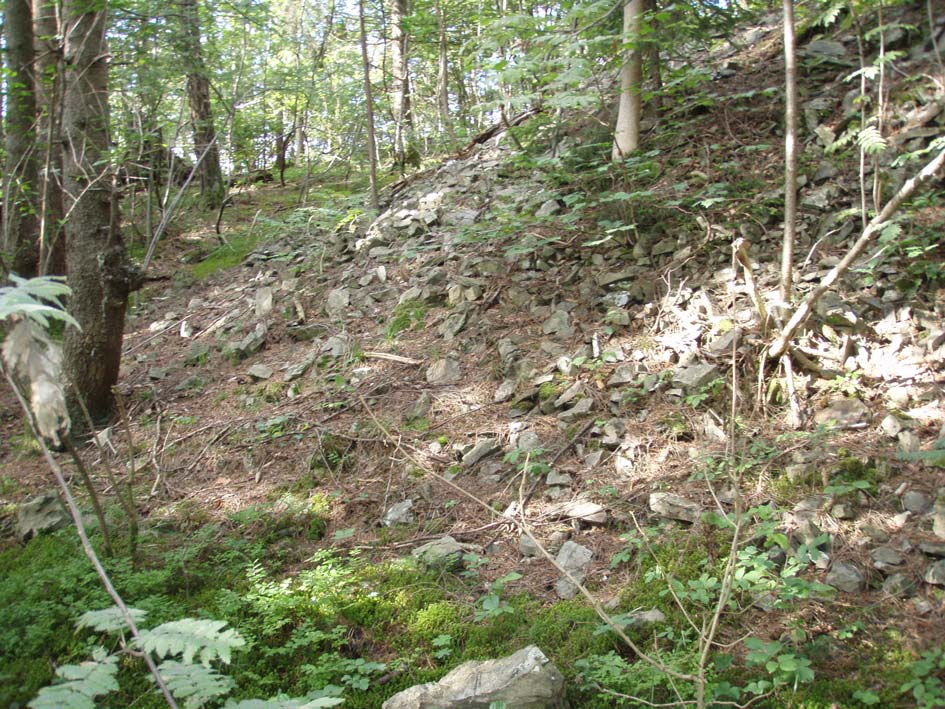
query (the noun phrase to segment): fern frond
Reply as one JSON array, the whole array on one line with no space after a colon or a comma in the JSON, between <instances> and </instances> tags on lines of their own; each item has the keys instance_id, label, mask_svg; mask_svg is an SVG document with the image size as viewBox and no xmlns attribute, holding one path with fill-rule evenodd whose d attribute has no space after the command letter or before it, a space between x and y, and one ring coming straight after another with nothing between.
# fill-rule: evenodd
<instances>
[{"instance_id":1,"label":"fern frond","mask_svg":"<svg viewBox=\"0 0 945 709\"><path fill-rule=\"evenodd\" d=\"M902 233L902 227L897 223L891 222L882 227L879 237L879 242L883 244L887 244L899 238Z\"/></svg>"},{"instance_id":2,"label":"fern frond","mask_svg":"<svg viewBox=\"0 0 945 709\"><path fill-rule=\"evenodd\" d=\"M93 661L84 662L78 665L63 665L56 670L56 675L64 681L41 689L37 695L28 705L32 709L95 709L96 705L95 699L119 688L116 677L117 671L117 656L112 655Z\"/></svg>"},{"instance_id":3,"label":"fern frond","mask_svg":"<svg viewBox=\"0 0 945 709\"><path fill-rule=\"evenodd\" d=\"M845 131L835 140L831 144L825 148L825 154L831 154L839 150L852 142L856 136L856 131L849 129Z\"/></svg>"},{"instance_id":4,"label":"fern frond","mask_svg":"<svg viewBox=\"0 0 945 709\"><path fill-rule=\"evenodd\" d=\"M844 2L834 2L827 7L815 21L814 26L818 25L825 29L829 29L836 21L840 13L846 6Z\"/></svg>"},{"instance_id":5,"label":"fern frond","mask_svg":"<svg viewBox=\"0 0 945 709\"><path fill-rule=\"evenodd\" d=\"M112 633L128 628L124 616L116 606L93 611L87 611L81 615L77 624L77 628L91 628L97 632ZM128 612L136 623L142 621L147 615L146 611L129 607Z\"/></svg>"},{"instance_id":6,"label":"fern frond","mask_svg":"<svg viewBox=\"0 0 945 709\"><path fill-rule=\"evenodd\" d=\"M878 129L874 126L867 126L860 131L857 137L857 141L860 148L868 155L875 155L883 152L887 146L887 142Z\"/></svg>"},{"instance_id":7,"label":"fern frond","mask_svg":"<svg viewBox=\"0 0 945 709\"><path fill-rule=\"evenodd\" d=\"M79 329L79 324L63 307L60 300L62 296L68 295L71 291L62 277L40 277L25 279L11 274L10 278L15 285L0 288L0 320L16 315L28 318L40 324L44 327L49 327L49 318L61 320Z\"/></svg>"},{"instance_id":8,"label":"fern frond","mask_svg":"<svg viewBox=\"0 0 945 709\"><path fill-rule=\"evenodd\" d=\"M142 651L153 653L161 659L173 655L180 655L185 663L192 663L195 657L199 657L201 663L205 665L218 658L225 663L229 663L231 659L231 650L245 646L245 641L235 629L223 630L227 622L218 620L186 618L168 622L149 630L139 632L138 645Z\"/></svg>"},{"instance_id":9,"label":"fern frond","mask_svg":"<svg viewBox=\"0 0 945 709\"><path fill-rule=\"evenodd\" d=\"M916 461L920 461L927 465L935 467L945 468L945 438L940 438L933 443L932 449L912 452L900 452L897 457L902 460Z\"/></svg>"},{"instance_id":10,"label":"fern frond","mask_svg":"<svg viewBox=\"0 0 945 709\"><path fill-rule=\"evenodd\" d=\"M190 709L198 709L211 700L227 694L235 687L235 681L229 677L222 675L212 668L197 664L182 663L174 660L169 660L162 663L158 668L159 673L166 683L172 695L176 698L184 700L184 706Z\"/></svg>"},{"instance_id":11,"label":"fern frond","mask_svg":"<svg viewBox=\"0 0 945 709\"><path fill-rule=\"evenodd\" d=\"M267 700L254 699L228 702L223 709L319 709L341 705L345 700L335 696L315 696L329 690L337 692L342 690L337 687L330 686L318 692L298 698L284 698L278 697Z\"/></svg>"}]
</instances>

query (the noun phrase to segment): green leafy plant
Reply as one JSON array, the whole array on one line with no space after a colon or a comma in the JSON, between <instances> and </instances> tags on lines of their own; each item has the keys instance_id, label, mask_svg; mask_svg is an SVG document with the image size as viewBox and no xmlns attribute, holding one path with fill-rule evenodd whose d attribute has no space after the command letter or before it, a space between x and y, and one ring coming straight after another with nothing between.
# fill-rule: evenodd
<instances>
[{"instance_id":1,"label":"green leafy plant","mask_svg":"<svg viewBox=\"0 0 945 709\"><path fill-rule=\"evenodd\" d=\"M233 651L247 645L242 636L223 621L185 618L160 624L154 628L140 630L135 638L128 640L123 636L126 624L125 614L116 607L83 613L77 625L80 629L88 628L102 635L118 635L120 651L112 654L100 646L93 647L92 660L76 665L65 665L57 670L58 683L42 689L29 706L36 709L66 706L75 707L94 707L96 699L119 689L117 677L119 655L126 654L146 653L161 662L156 669L172 696L185 701L186 706L197 708L230 692L236 686L232 679L221 674L210 665L214 662L230 664ZM139 609L127 609L136 623L145 620L146 612Z\"/></svg>"},{"instance_id":2,"label":"green leafy plant","mask_svg":"<svg viewBox=\"0 0 945 709\"><path fill-rule=\"evenodd\" d=\"M901 694L911 694L919 707L938 707L945 706L945 650L945 646L928 650L922 653L919 659L909 667L911 678L899 688Z\"/></svg>"},{"instance_id":3,"label":"green leafy plant","mask_svg":"<svg viewBox=\"0 0 945 709\"><path fill-rule=\"evenodd\" d=\"M500 597L507 585L522 578L521 574L517 572L510 572L492 582L487 593L480 598L478 602L479 607L476 611L475 616L476 621L482 621L488 619L493 619L508 613L514 613L515 609Z\"/></svg>"},{"instance_id":4,"label":"green leafy plant","mask_svg":"<svg viewBox=\"0 0 945 709\"><path fill-rule=\"evenodd\" d=\"M684 402L693 408L697 408L707 401L716 398L722 391L725 385L725 378L719 377L699 388L697 392L688 395L684 397Z\"/></svg>"}]
</instances>

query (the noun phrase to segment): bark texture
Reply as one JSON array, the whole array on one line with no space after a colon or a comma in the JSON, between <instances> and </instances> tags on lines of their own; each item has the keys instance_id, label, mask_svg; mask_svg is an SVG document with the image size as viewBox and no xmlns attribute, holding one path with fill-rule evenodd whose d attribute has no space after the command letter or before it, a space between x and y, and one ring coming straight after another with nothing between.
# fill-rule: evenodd
<instances>
[{"instance_id":1,"label":"bark texture","mask_svg":"<svg viewBox=\"0 0 945 709\"><path fill-rule=\"evenodd\" d=\"M38 115L37 122L37 142L40 162L39 227L40 272L44 274L66 275L65 239L63 229L62 154L59 148L63 66L62 47L59 28L59 3L55 0L33 0L35 63L35 86Z\"/></svg>"},{"instance_id":2,"label":"bark texture","mask_svg":"<svg viewBox=\"0 0 945 709\"><path fill-rule=\"evenodd\" d=\"M640 47L640 31L643 14L643 0L628 0L623 9L623 19L624 41L631 43L631 47L625 52L625 59L620 72L621 85L612 156L614 160L619 160L638 148L640 143L640 125L642 105L641 99L642 67L642 53Z\"/></svg>"},{"instance_id":3,"label":"bark texture","mask_svg":"<svg viewBox=\"0 0 945 709\"><path fill-rule=\"evenodd\" d=\"M6 52L8 68L5 135L6 157L3 173L4 205L3 215L4 247L13 253L12 270L20 276L29 277L38 274L39 252L39 223L37 212L38 161L35 147L36 125L36 103L33 76L34 49L31 0L4 0Z\"/></svg>"},{"instance_id":4,"label":"bark texture","mask_svg":"<svg viewBox=\"0 0 945 709\"><path fill-rule=\"evenodd\" d=\"M782 246L780 281L780 298L785 303L790 303L793 287L793 268L797 207L797 158L796 154L797 136L797 79L795 41L794 0L783 0L783 25L785 68L785 180L784 228Z\"/></svg>"},{"instance_id":5,"label":"bark texture","mask_svg":"<svg viewBox=\"0 0 945 709\"><path fill-rule=\"evenodd\" d=\"M70 402L74 427L82 427L83 417L77 415L76 395L83 398L94 420L102 420L110 413L113 398L112 389L118 379L127 295L130 291L132 274L117 226L118 219L114 187L114 172L108 165L108 81L107 49L105 40L107 4L104 0L63 0L63 16L65 73L62 132L65 206L68 214L66 225L68 282L73 291L68 307L82 329L67 327L64 339L64 371L73 388Z\"/></svg>"},{"instance_id":6,"label":"bark texture","mask_svg":"<svg viewBox=\"0 0 945 709\"><path fill-rule=\"evenodd\" d=\"M202 158L198 168L202 198L208 208L219 208L225 195L225 187L223 181L210 97L210 85L201 47L199 14L197 0L178 0L178 8L180 15L180 32L181 54L187 68L187 90L195 152L198 160Z\"/></svg>"},{"instance_id":7,"label":"bark texture","mask_svg":"<svg viewBox=\"0 0 945 709\"><path fill-rule=\"evenodd\" d=\"M394 138L395 160L402 173L408 163L413 163L413 148L411 144L412 118L409 74L407 61L408 55L408 36L404 27L404 21L408 12L408 0L392 0L391 9L391 44L392 104L395 134Z\"/></svg>"}]
</instances>

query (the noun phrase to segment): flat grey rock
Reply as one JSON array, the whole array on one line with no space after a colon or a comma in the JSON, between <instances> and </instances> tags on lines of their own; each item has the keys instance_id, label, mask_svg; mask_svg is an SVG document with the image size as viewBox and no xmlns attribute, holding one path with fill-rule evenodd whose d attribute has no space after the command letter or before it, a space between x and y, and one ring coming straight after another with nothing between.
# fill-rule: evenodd
<instances>
[{"instance_id":1,"label":"flat grey rock","mask_svg":"<svg viewBox=\"0 0 945 709\"><path fill-rule=\"evenodd\" d=\"M562 516L573 519L593 525L605 525L608 519L608 516L605 508L599 504L591 501L583 500L577 500L565 506Z\"/></svg>"},{"instance_id":2,"label":"flat grey rock","mask_svg":"<svg viewBox=\"0 0 945 709\"><path fill-rule=\"evenodd\" d=\"M916 585L912 578L906 574L901 572L897 572L887 577L882 584L882 589L884 593L894 597L910 597L914 595L916 590Z\"/></svg>"},{"instance_id":3,"label":"flat grey rock","mask_svg":"<svg viewBox=\"0 0 945 709\"><path fill-rule=\"evenodd\" d=\"M539 547L531 538L524 534L521 534L518 542L518 550L521 555L526 558L535 558L540 556L541 554Z\"/></svg>"},{"instance_id":4,"label":"flat grey rock","mask_svg":"<svg viewBox=\"0 0 945 709\"><path fill-rule=\"evenodd\" d=\"M535 217L542 218L552 216L560 211L561 207L557 200L552 199L544 202L535 213Z\"/></svg>"},{"instance_id":5,"label":"flat grey rock","mask_svg":"<svg viewBox=\"0 0 945 709\"><path fill-rule=\"evenodd\" d=\"M871 413L869 409L863 402L856 398L840 398L832 401L825 407L814 414L814 422L819 425L831 425L840 429L857 428L867 425L870 419Z\"/></svg>"},{"instance_id":6,"label":"flat grey rock","mask_svg":"<svg viewBox=\"0 0 945 709\"><path fill-rule=\"evenodd\" d=\"M467 320L467 315L465 311L457 311L452 313L442 322L438 328L438 332L445 341L451 341L465 328Z\"/></svg>"},{"instance_id":7,"label":"flat grey rock","mask_svg":"<svg viewBox=\"0 0 945 709\"><path fill-rule=\"evenodd\" d=\"M945 543L937 542L920 542L918 545L919 550L925 555L941 558L945 558Z\"/></svg>"},{"instance_id":8,"label":"flat grey rock","mask_svg":"<svg viewBox=\"0 0 945 709\"><path fill-rule=\"evenodd\" d=\"M259 380L267 380L271 378L274 373L271 367L263 364L254 364L247 370L247 374L254 379Z\"/></svg>"},{"instance_id":9,"label":"flat grey rock","mask_svg":"<svg viewBox=\"0 0 945 709\"><path fill-rule=\"evenodd\" d=\"M462 464L466 467L472 467L487 456L491 455L500 449L497 439L488 438L479 440L462 458Z\"/></svg>"},{"instance_id":10,"label":"flat grey rock","mask_svg":"<svg viewBox=\"0 0 945 709\"><path fill-rule=\"evenodd\" d=\"M905 561L904 557L896 550L888 547L880 547L873 550L870 555L876 568L882 570L888 569L892 567L901 566Z\"/></svg>"},{"instance_id":11,"label":"flat grey rock","mask_svg":"<svg viewBox=\"0 0 945 709\"><path fill-rule=\"evenodd\" d=\"M556 335L562 338L568 338L574 335L574 330L570 322L570 317L568 313L562 310L555 310L542 324L542 332L546 335Z\"/></svg>"},{"instance_id":12,"label":"flat grey rock","mask_svg":"<svg viewBox=\"0 0 945 709\"><path fill-rule=\"evenodd\" d=\"M681 388L689 392L694 392L721 376L718 368L713 365L701 362L697 362L688 366L679 368L674 372L672 382L673 386Z\"/></svg>"},{"instance_id":13,"label":"flat grey rock","mask_svg":"<svg viewBox=\"0 0 945 709\"><path fill-rule=\"evenodd\" d=\"M618 387L633 383L639 374L639 366L634 363L627 363L618 366L606 383L608 387Z\"/></svg>"},{"instance_id":14,"label":"flat grey rock","mask_svg":"<svg viewBox=\"0 0 945 709\"><path fill-rule=\"evenodd\" d=\"M571 486L573 482L573 477L569 474L559 472L554 469L547 474L545 481L546 485L551 486Z\"/></svg>"},{"instance_id":15,"label":"flat grey rock","mask_svg":"<svg viewBox=\"0 0 945 709\"><path fill-rule=\"evenodd\" d=\"M651 511L663 517L693 523L699 519L702 510L699 504L675 494L666 492L653 492L649 497L649 506Z\"/></svg>"},{"instance_id":16,"label":"flat grey rock","mask_svg":"<svg viewBox=\"0 0 945 709\"><path fill-rule=\"evenodd\" d=\"M496 390L493 396L493 403L502 403L511 399L515 391L517 383L515 379L505 379Z\"/></svg>"},{"instance_id":17,"label":"flat grey rock","mask_svg":"<svg viewBox=\"0 0 945 709\"><path fill-rule=\"evenodd\" d=\"M398 524L412 523L415 518L412 512L414 502L409 498L390 507L386 512L381 522L382 526L389 527Z\"/></svg>"},{"instance_id":18,"label":"flat grey rock","mask_svg":"<svg viewBox=\"0 0 945 709\"><path fill-rule=\"evenodd\" d=\"M602 273L596 277L596 281L599 286L603 287L625 280L637 277L638 273L637 268L632 268L619 271L608 272Z\"/></svg>"},{"instance_id":19,"label":"flat grey rock","mask_svg":"<svg viewBox=\"0 0 945 709\"><path fill-rule=\"evenodd\" d=\"M927 568L924 577L924 581L928 584L940 586L945 586L945 558L932 564Z\"/></svg>"},{"instance_id":20,"label":"flat grey rock","mask_svg":"<svg viewBox=\"0 0 945 709\"><path fill-rule=\"evenodd\" d=\"M537 646L529 646L505 658L493 660L467 662L454 669L438 682L414 686L395 695L383 703L382 709L485 709L500 702L509 709L565 709L568 705L565 697L563 676Z\"/></svg>"},{"instance_id":21,"label":"flat grey rock","mask_svg":"<svg viewBox=\"0 0 945 709\"><path fill-rule=\"evenodd\" d=\"M593 559L593 554L591 550L573 541L569 540L562 544L556 558L557 564L570 573L579 583L583 583L587 567ZM566 600L574 598L578 592L578 588L566 577L561 577L556 584L555 589L558 597Z\"/></svg>"},{"instance_id":22,"label":"flat grey rock","mask_svg":"<svg viewBox=\"0 0 945 709\"><path fill-rule=\"evenodd\" d=\"M594 407L594 403L593 399L589 397L585 397L576 403L572 408L560 413L557 418L564 423L571 423L585 417L590 414Z\"/></svg>"},{"instance_id":23,"label":"flat grey rock","mask_svg":"<svg viewBox=\"0 0 945 709\"><path fill-rule=\"evenodd\" d=\"M273 309L273 290L268 285L260 288L256 291L254 299L255 313L257 318L262 318L269 314Z\"/></svg>"},{"instance_id":24,"label":"flat grey rock","mask_svg":"<svg viewBox=\"0 0 945 709\"><path fill-rule=\"evenodd\" d=\"M336 318L342 318L346 313L350 305L350 291L346 288L334 289L328 293L325 306L325 310L329 317Z\"/></svg>"},{"instance_id":25,"label":"flat grey rock","mask_svg":"<svg viewBox=\"0 0 945 709\"><path fill-rule=\"evenodd\" d=\"M932 508L932 500L930 496L923 492L915 490L908 490L903 494L902 499L903 508L908 511L918 515L924 514Z\"/></svg>"},{"instance_id":26,"label":"flat grey rock","mask_svg":"<svg viewBox=\"0 0 945 709\"><path fill-rule=\"evenodd\" d=\"M314 354L311 354L299 362L289 366L284 370L283 377L283 382L292 382L302 377L314 363L316 358Z\"/></svg>"},{"instance_id":27,"label":"flat grey rock","mask_svg":"<svg viewBox=\"0 0 945 709\"><path fill-rule=\"evenodd\" d=\"M534 431L527 430L520 433L515 440L515 448L522 451L528 452L532 452L543 449L543 444L540 436Z\"/></svg>"},{"instance_id":28,"label":"flat grey rock","mask_svg":"<svg viewBox=\"0 0 945 709\"><path fill-rule=\"evenodd\" d=\"M56 492L49 491L34 497L20 504L17 510L17 532L20 539L25 541L38 534L57 530L67 526L72 522Z\"/></svg>"},{"instance_id":29,"label":"flat grey rock","mask_svg":"<svg viewBox=\"0 0 945 709\"><path fill-rule=\"evenodd\" d=\"M865 579L859 569L853 563L840 561L833 564L826 577L826 583L841 591L850 593L861 591L865 586Z\"/></svg>"},{"instance_id":30,"label":"flat grey rock","mask_svg":"<svg viewBox=\"0 0 945 709\"><path fill-rule=\"evenodd\" d=\"M439 539L429 542L413 550L412 555L425 567L433 569L457 570L463 567L463 558L469 549L468 545L461 544L450 536L445 536Z\"/></svg>"},{"instance_id":31,"label":"flat grey rock","mask_svg":"<svg viewBox=\"0 0 945 709\"><path fill-rule=\"evenodd\" d=\"M435 386L451 384L455 383L461 379L461 370L458 362L449 358L438 360L429 366L426 372L426 378L428 383Z\"/></svg>"}]
</instances>

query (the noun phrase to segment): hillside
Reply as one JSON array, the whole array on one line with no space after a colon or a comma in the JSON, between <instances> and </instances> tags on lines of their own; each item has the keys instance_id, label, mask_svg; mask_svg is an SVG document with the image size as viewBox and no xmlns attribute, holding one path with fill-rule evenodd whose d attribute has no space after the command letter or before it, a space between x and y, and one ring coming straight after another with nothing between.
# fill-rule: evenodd
<instances>
[{"instance_id":1,"label":"hillside","mask_svg":"<svg viewBox=\"0 0 945 709\"><path fill-rule=\"evenodd\" d=\"M759 300L777 314L783 210L780 18L762 17L707 53L692 53L704 80L647 126L642 152L611 165L608 127L536 110L492 131L450 158L387 186L379 217L337 176L234 187L217 236L214 214L191 210L159 249L152 283L135 297L124 342L120 397L128 413L80 448L121 542L127 522L111 478L133 480L140 525L140 561L109 560L118 590L155 623L185 616L224 619L249 641L226 672L236 680L235 697L298 696L336 684L349 707L376 707L399 690L440 677L465 660L500 657L534 643L562 670L571 707L640 706L695 699L698 682L674 681L648 665L597 615L604 612L636 644L673 672L699 676L715 701L776 707L941 706L945 698L945 477L939 452L945 439L942 181L913 199L863 259L822 298L793 348L793 372L763 356L778 327L759 316ZM921 153L945 133L943 80L922 9L906 9L884 48L904 52L887 76L887 149L861 165L856 145L837 140L860 117L856 36L811 26L800 37L802 108L796 281L799 301L834 268L861 232L861 185L887 199L931 157ZM27 436L14 397L4 388L0 432L0 484L6 530L0 560L0 703L20 706L53 677L48 663L79 662L90 653L90 634L70 630L81 611L108 606L69 528L22 543L16 529L18 504L51 487L51 476ZM149 686L126 665L114 706L161 706ZM59 461L81 486L71 456L58 452ZM941 47L945 14L934 27Z\"/></svg>"}]
</instances>

